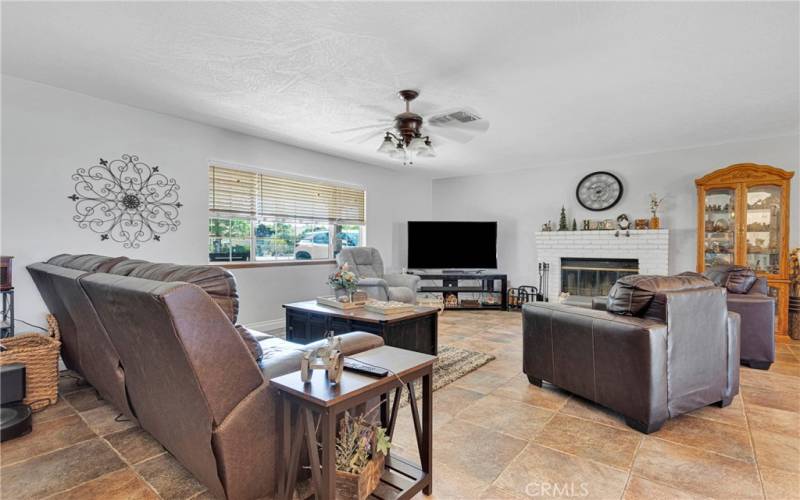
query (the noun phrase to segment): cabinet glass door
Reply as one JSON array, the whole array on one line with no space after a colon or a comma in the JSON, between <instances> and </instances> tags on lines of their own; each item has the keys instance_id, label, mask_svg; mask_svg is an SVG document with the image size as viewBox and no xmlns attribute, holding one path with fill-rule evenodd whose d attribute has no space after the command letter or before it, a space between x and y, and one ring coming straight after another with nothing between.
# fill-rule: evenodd
<instances>
[{"instance_id":1,"label":"cabinet glass door","mask_svg":"<svg viewBox=\"0 0 800 500\"><path fill-rule=\"evenodd\" d=\"M746 229L746 265L761 273L774 274L780 273L781 257L780 253L781 227L781 188L777 186L755 186L747 188Z\"/></svg>"},{"instance_id":2,"label":"cabinet glass door","mask_svg":"<svg viewBox=\"0 0 800 500\"><path fill-rule=\"evenodd\" d=\"M736 232L735 216L736 196L736 188L715 188L705 191L704 214L704 258L705 268L720 264L735 264Z\"/></svg>"}]
</instances>

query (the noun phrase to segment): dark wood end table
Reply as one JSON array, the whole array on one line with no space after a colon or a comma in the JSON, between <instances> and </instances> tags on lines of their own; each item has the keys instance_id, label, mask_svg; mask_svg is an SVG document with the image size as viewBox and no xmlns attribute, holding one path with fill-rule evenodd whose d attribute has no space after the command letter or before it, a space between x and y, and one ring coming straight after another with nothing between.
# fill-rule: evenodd
<instances>
[{"instance_id":1,"label":"dark wood end table","mask_svg":"<svg viewBox=\"0 0 800 500\"><path fill-rule=\"evenodd\" d=\"M323 370L314 370L311 382L303 384L299 371L271 379L270 384L280 392L278 413L281 431L278 479L278 499L291 499L297 478L302 448L306 447L311 467L311 484L317 499L330 500L335 499L336 467L336 441L337 419L343 412L361 407L372 399L381 399L380 413L381 425L393 436L402 391L407 389L420 457L421 467L406 459L391 455L391 450L385 461L385 468L380 484L372 496L383 499L407 499L422 491L429 496L432 491L432 371L434 356L387 346L383 346L347 357L391 370L388 376L380 378L344 371L340 384L330 385ZM414 395L414 383L422 378L422 415ZM321 436L321 449L318 445L317 427ZM388 396L393 391L391 409Z\"/></svg>"}]
</instances>

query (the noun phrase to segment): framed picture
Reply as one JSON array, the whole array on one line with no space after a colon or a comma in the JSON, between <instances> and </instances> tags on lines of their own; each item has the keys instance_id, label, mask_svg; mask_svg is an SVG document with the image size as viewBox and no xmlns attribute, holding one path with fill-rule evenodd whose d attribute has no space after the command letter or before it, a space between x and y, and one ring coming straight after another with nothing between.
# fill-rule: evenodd
<instances>
[{"instance_id":1,"label":"framed picture","mask_svg":"<svg viewBox=\"0 0 800 500\"><path fill-rule=\"evenodd\" d=\"M649 229L649 219L636 219L634 224L634 228L638 230L644 230Z\"/></svg>"}]
</instances>

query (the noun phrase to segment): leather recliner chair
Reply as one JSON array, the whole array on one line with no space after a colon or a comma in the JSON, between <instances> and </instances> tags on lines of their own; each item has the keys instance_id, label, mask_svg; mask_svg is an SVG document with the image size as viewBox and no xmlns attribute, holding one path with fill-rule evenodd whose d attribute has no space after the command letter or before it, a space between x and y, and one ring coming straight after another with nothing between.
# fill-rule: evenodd
<instances>
[{"instance_id":1,"label":"leather recliner chair","mask_svg":"<svg viewBox=\"0 0 800 500\"><path fill-rule=\"evenodd\" d=\"M299 369L304 351L321 346L320 342L302 345L261 334L259 343L261 356L248 345L247 331L235 326L238 299L235 281L227 270L213 266L180 266L98 256L62 256L27 266L47 305L61 325L64 361L87 379L115 408L135 419L216 497L232 499L272 497L275 491L278 455L277 398L269 384L270 379ZM359 331L341 336L344 355L360 352L383 344L381 337Z\"/></svg>"},{"instance_id":2,"label":"leather recliner chair","mask_svg":"<svg viewBox=\"0 0 800 500\"><path fill-rule=\"evenodd\" d=\"M739 389L739 315L727 311L725 291L701 276L650 276L632 275L619 279L609 293L607 311L548 303L527 304L523 308L523 368L531 383L540 386L546 381L622 414L630 427L645 433L656 432L666 420L710 404L729 405Z\"/></svg>"},{"instance_id":3,"label":"leather recliner chair","mask_svg":"<svg viewBox=\"0 0 800 500\"><path fill-rule=\"evenodd\" d=\"M776 299L768 295L768 284L765 278L756 276L754 271L745 267L730 265L717 265L702 273L718 286L727 288L727 305L729 310L741 314L741 363L756 369L768 370L775 359L775 319Z\"/></svg>"}]
</instances>

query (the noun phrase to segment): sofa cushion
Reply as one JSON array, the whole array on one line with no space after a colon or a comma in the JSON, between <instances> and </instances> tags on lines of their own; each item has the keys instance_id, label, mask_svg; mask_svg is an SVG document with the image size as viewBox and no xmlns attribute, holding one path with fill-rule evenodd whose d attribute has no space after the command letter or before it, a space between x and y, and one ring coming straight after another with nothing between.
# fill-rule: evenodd
<instances>
[{"instance_id":1,"label":"sofa cushion","mask_svg":"<svg viewBox=\"0 0 800 500\"><path fill-rule=\"evenodd\" d=\"M117 263L107 271L107 273L166 282L187 282L197 285L207 293L223 311L233 324L237 322L239 303L235 279L232 273L223 267L206 265L184 265L153 263L141 260L128 259Z\"/></svg>"},{"instance_id":2,"label":"sofa cushion","mask_svg":"<svg viewBox=\"0 0 800 500\"><path fill-rule=\"evenodd\" d=\"M645 316L664 320L666 316L666 293L672 291L713 287L714 283L706 277L692 273L685 273L680 275L669 276L630 275L619 279L609 291L607 307L608 312L637 316Z\"/></svg>"},{"instance_id":3,"label":"sofa cushion","mask_svg":"<svg viewBox=\"0 0 800 500\"><path fill-rule=\"evenodd\" d=\"M725 286L730 293L739 294L747 294L758 278L752 269L743 267L736 267L729 272L725 284Z\"/></svg>"}]
</instances>

